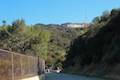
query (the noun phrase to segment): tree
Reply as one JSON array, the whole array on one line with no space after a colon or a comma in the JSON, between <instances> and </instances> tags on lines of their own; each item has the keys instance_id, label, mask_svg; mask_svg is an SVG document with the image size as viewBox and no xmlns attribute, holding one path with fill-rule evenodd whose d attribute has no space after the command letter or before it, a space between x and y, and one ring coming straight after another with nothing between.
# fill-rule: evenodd
<instances>
[{"instance_id":1,"label":"tree","mask_svg":"<svg viewBox=\"0 0 120 80\"><path fill-rule=\"evenodd\" d=\"M92 21L93 24L95 24L99 23L101 19L100 19L99 15L98 17L95 17Z\"/></svg>"},{"instance_id":2,"label":"tree","mask_svg":"<svg viewBox=\"0 0 120 80\"><path fill-rule=\"evenodd\" d=\"M15 21L12 23L12 26L15 31L16 30L21 31L19 32L24 32L25 28L26 25L24 20L23 19L19 19Z\"/></svg>"},{"instance_id":3,"label":"tree","mask_svg":"<svg viewBox=\"0 0 120 80\"><path fill-rule=\"evenodd\" d=\"M111 16L112 17L116 15L118 15L119 11L120 13L120 8L116 9L112 9L110 17Z\"/></svg>"},{"instance_id":4,"label":"tree","mask_svg":"<svg viewBox=\"0 0 120 80\"><path fill-rule=\"evenodd\" d=\"M110 12L106 10L107 11L104 11L101 17L101 21L104 22L105 22L109 19L110 13Z\"/></svg>"},{"instance_id":5,"label":"tree","mask_svg":"<svg viewBox=\"0 0 120 80\"><path fill-rule=\"evenodd\" d=\"M5 25L6 27L6 22L7 24L6 20L3 20L2 22L4 27Z\"/></svg>"}]
</instances>

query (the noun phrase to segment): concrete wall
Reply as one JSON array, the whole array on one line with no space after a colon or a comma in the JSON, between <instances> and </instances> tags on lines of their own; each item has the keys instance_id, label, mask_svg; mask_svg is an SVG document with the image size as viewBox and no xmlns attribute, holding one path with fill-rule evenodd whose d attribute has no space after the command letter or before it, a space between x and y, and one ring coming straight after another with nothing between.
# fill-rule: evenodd
<instances>
[{"instance_id":1,"label":"concrete wall","mask_svg":"<svg viewBox=\"0 0 120 80\"><path fill-rule=\"evenodd\" d=\"M44 74L42 75L38 76L40 75L36 76L23 79L20 80L45 80L45 75Z\"/></svg>"},{"instance_id":2,"label":"concrete wall","mask_svg":"<svg viewBox=\"0 0 120 80\"><path fill-rule=\"evenodd\" d=\"M40 80L39 76L33 76L35 77L31 77L23 79L21 80Z\"/></svg>"}]
</instances>

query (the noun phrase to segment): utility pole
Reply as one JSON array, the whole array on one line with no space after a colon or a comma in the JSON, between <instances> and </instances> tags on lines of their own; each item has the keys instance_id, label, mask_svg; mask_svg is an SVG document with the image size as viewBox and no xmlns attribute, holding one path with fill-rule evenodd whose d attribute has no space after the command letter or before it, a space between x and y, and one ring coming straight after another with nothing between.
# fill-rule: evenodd
<instances>
[{"instance_id":1,"label":"utility pole","mask_svg":"<svg viewBox=\"0 0 120 80\"><path fill-rule=\"evenodd\" d=\"M88 26L87 23L87 8L85 6L84 18L84 27L86 28Z\"/></svg>"}]
</instances>

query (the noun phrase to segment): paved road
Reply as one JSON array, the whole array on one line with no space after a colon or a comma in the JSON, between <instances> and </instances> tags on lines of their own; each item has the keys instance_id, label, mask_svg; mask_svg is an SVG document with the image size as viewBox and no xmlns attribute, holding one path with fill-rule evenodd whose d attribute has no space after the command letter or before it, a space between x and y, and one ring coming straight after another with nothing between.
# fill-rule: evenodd
<instances>
[{"instance_id":1,"label":"paved road","mask_svg":"<svg viewBox=\"0 0 120 80\"><path fill-rule=\"evenodd\" d=\"M79 76L66 74L60 73L59 74L55 73L49 73L47 74L46 75L46 79L44 80L105 80L105 79L91 78L92 77Z\"/></svg>"}]
</instances>

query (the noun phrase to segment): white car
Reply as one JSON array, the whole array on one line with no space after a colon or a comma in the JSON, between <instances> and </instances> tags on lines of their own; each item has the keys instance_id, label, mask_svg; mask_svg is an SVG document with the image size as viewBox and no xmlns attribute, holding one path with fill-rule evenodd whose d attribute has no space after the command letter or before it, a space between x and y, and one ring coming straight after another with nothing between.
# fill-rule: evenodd
<instances>
[{"instance_id":1,"label":"white car","mask_svg":"<svg viewBox=\"0 0 120 80\"><path fill-rule=\"evenodd\" d=\"M60 70L52 70L52 72L59 73L62 71Z\"/></svg>"}]
</instances>

